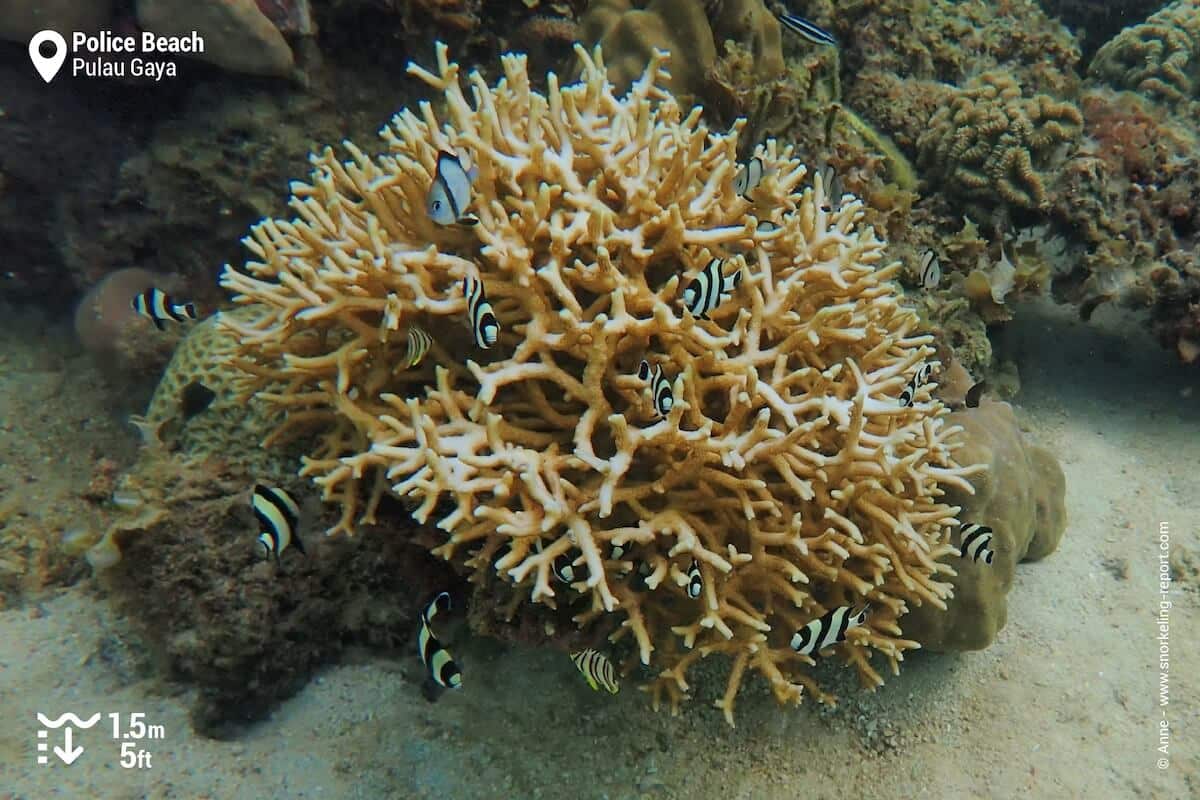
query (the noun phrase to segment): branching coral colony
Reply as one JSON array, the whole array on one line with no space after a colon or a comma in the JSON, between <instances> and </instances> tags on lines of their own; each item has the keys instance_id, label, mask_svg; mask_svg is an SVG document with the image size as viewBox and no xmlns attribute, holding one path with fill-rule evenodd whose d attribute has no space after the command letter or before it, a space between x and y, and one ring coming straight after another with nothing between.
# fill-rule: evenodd
<instances>
[{"instance_id":1,"label":"branching coral colony","mask_svg":"<svg viewBox=\"0 0 1200 800\"><path fill-rule=\"evenodd\" d=\"M311 184L293 183L293 221L264 220L245 241L256 259L221 278L240 304L259 304L256 320L226 322L242 339L241 362L261 396L288 412L282 434L315 426L322 444L303 468L344 511L338 530L371 518L382 492L410 499L421 522L435 515L448 538L434 552L469 569L475 582L498 576L535 602L570 606L580 626L608 626L614 640L633 640L623 667L650 666L655 704L687 697L686 671L701 658L720 652L733 660L727 690L718 704L732 724L735 696L747 667L762 673L781 702L799 702L803 689L830 701L806 670L816 662L789 645L799 628L840 606L870 607L868 619L832 648L872 687L883 681L869 660L875 650L893 670L915 642L903 639L899 620L912 604L944 605L957 509L938 501L947 483L970 491L967 468L954 461L958 429L942 425L943 408L923 386L908 407L897 398L933 350L892 285L900 264L880 265L884 247L871 229L860 230L861 201L826 197L820 177L805 187L806 168L772 140L758 149L762 181L736 192L738 123L728 134L709 131L664 89L666 54L659 51L625 97L615 96L600 55L577 47L583 78L563 88L551 74L545 96L532 91L523 56L503 57L504 78L493 89L474 73L460 86L459 69L437 45L437 71L409 70L445 95L448 121L440 123L429 104L399 113L381 133L389 152L373 160L347 142L350 161L340 162L329 148L312 158ZM425 209L440 153L455 154L474 176L469 199L477 224L438 226ZM713 310L693 316L683 302L687 287L716 257L729 292ZM468 326L467 279L479 280L500 324L497 342L481 349ZM407 367L405 341L413 326L431 333L435 343L418 367ZM656 408L650 386L662 372L674 403ZM702 579L696 598L688 592L693 559ZM555 578L569 562L574 583Z\"/></svg>"}]
</instances>

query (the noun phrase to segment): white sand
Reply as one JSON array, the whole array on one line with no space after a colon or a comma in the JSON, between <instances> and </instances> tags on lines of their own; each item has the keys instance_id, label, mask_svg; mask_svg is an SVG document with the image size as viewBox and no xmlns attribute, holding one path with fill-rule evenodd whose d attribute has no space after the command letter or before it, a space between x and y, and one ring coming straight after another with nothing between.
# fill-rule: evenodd
<instances>
[{"instance_id":1,"label":"white sand","mask_svg":"<svg viewBox=\"0 0 1200 800\"><path fill-rule=\"evenodd\" d=\"M1172 589L1169 766L1156 768L1159 724L1156 611L1159 525L1167 522L1173 542L1200 554L1200 371L1182 368L1127 321L1104 309L1085 327L1057 309L1024 309L1004 337L1023 371L1022 416L1035 438L1057 450L1067 474L1069 529L1058 552L1041 563L1021 566L1010 598L1009 623L990 650L962 655L915 654L898 676L873 695L845 689L837 709L780 710L757 682L741 698L735 731L709 703L724 684L716 673L699 680L696 699L679 718L650 712L643 695L628 687L615 697L591 691L561 654L502 648L487 641L458 641L454 648L468 687L431 705L419 695L416 657L397 663L374 659L334 667L234 743L201 739L188 730L186 694L171 696L145 675L137 644L89 582L0 614L0 798L144 798L798 798L1180 798L1200 795L1196 625L1200 586ZM139 712L166 729L165 739L140 743L153 756L150 770L117 767L117 743L98 727L78 735L86 750L74 765L36 765L36 712ZM78 442L119 435L95 410L94 434L61 416L81 402L79 394L40 404L46 419L30 422L29 386L36 381L20 328L0 333L0 423L8 419L5 437L51 437L57 424ZM24 462L14 454L42 453L46 446L12 439L0 451L0 490L16 491L20 473L54 468L39 455ZM87 383L86 403L112 403L80 362L67 361L71 376L61 393ZM53 469L77 483L87 470Z\"/></svg>"}]
</instances>

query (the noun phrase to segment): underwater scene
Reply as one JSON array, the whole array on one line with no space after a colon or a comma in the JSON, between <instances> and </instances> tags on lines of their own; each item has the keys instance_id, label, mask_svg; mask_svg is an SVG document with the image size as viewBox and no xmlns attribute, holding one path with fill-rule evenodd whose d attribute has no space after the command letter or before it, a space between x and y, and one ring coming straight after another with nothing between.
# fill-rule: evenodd
<instances>
[{"instance_id":1,"label":"underwater scene","mask_svg":"<svg viewBox=\"0 0 1200 800\"><path fill-rule=\"evenodd\" d=\"M1200 0L0 0L0 799L769 800L773 799L1200 798Z\"/></svg>"}]
</instances>

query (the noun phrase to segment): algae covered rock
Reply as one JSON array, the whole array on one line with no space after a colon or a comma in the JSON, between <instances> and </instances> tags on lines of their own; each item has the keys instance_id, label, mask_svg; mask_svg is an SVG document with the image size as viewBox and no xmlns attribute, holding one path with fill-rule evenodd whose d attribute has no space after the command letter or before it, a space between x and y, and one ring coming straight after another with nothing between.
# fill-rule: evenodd
<instances>
[{"instance_id":1,"label":"algae covered rock","mask_svg":"<svg viewBox=\"0 0 1200 800\"><path fill-rule=\"evenodd\" d=\"M963 507L958 519L992 527L994 534L992 545L995 556L991 565L964 558L951 562L958 574L951 579L954 595L944 612L927 603L903 617L904 634L920 642L924 648L936 651L978 650L989 646L1007 621L1007 593L1011 588L1017 563L1042 559L1056 549L1066 527L1065 476L1052 452L1028 442L1020 431L1010 404L985 400L978 407L950 413L947 423L964 427L964 445L955 455L966 463L985 463L989 469L970 478L976 494L968 495L953 486L947 492L947 501Z\"/></svg>"}]
</instances>

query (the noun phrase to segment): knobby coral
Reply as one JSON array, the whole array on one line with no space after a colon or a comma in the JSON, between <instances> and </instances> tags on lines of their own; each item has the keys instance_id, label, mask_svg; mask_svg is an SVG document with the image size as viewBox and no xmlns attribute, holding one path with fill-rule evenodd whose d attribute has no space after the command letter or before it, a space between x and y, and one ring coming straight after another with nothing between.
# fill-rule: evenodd
<instances>
[{"instance_id":1,"label":"knobby coral","mask_svg":"<svg viewBox=\"0 0 1200 800\"><path fill-rule=\"evenodd\" d=\"M288 412L283 431L314 427L323 442L303 468L344 511L339 528L348 530L388 492L411 502L418 521L436 517L444 538L434 553L466 569L481 586L501 581L521 598L573 611L579 627L633 643L622 660L626 672L649 665L655 702L686 697L688 667L718 652L733 659L722 707L731 723L735 698L747 667L762 673L781 702L799 702L804 688L828 700L805 668L815 661L788 646L795 631L833 608L870 602L869 620L833 649L871 685L883 682L870 660L876 652L893 671L914 642L903 638L900 619L912 605L944 606L956 508L939 501L946 486L972 491L966 477L978 468L955 462L958 427L943 425L944 408L923 386L909 406L897 397L933 349L892 282L901 265L882 264L884 244L862 222L862 202L827 198L820 177L805 185L806 168L771 140L757 150L767 170L748 200L734 190L740 122L725 134L708 130L664 88L666 53L658 52L625 97L608 82L601 54L577 48L583 80L563 88L551 74L545 96L532 89L524 56L503 56L503 79L492 88L475 72L461 86L458 68L439 44L436 71L409 70L444 95L447 118L440 120L428 103L400 112L381 133L388 152L373 159L348 142L345 162L328 149L312 158L311 182L292 184L295 220L263 220L244 241L255 256L242 270L227 267L221 283L261 311L253 321L227 320L241 340L241 363L264 399ZM456 153L474 165L473 226L437 227L424 209L440 151ZM714 257L743 278L705 320L681 308L682 289ZM480 279L500 326L497 343L480 350L467 328L466 278ZM675 403L660 416L638 367L643 358L665 375ZM419 367L406 367L405 340L413 325L432 333L436 343ZM704 581L698 598L686 591L693 562ZM556 580L571 563L570 584Z\"/></svg>"},{"instance_id":2,"label":"knobby coral","mask_svg":"<svg viewBox=\"0 0 1200 800\"><path fill-rule=\"evenodd\" d=\"M1049 204L1048 184L1053 172L1060 168L1063 161L1063 146L1077 142L1083 119L1079 111L1072 103L1056 100L1045 93L1025 97L1020 86L1007 74L986 72L931 117L926 132L917 140L922 164L949 181L952 189L969 198L989 204L1001 202L1020 209L1046 209Z\"/></svg>"}]
</instances>

